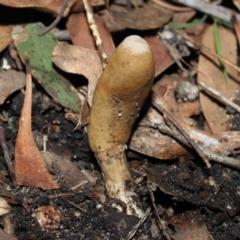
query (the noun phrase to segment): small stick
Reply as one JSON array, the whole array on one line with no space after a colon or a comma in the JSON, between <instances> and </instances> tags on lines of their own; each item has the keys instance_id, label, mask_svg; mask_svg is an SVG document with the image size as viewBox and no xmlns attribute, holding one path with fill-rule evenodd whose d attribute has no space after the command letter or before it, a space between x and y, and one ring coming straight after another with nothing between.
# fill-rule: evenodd
<instances>
[{"instance_id":1,"label":"small stick","mask_svg":"<svg viewBox=\"0 0 240 240\"><path fill-rule=\"evenodd\" d=\"M149 192L151 201L152 201L152 203L155 215L157 219L157 222L159 227L162 231L165 237L169 240L171 239L167 233L165 227L162 222L159 216L155 202L155 200L154 195L149 182L147 184L147 188Z\"/></svg>"},{"instance_id":2,"label":"small stick","mask_svg":"<svg viewBox=\"0 0 240 240\"><path fill-rule=\"evenodd\" d=\"M212 50L196 41L195 41L190 37L183 31L179 29L175 29L176 32L186 40L192 44L188 44L191 48L195 47L203 52L203 54L208 54L215 58L220 60L222 61L233 68L239 72L240 72L240 67L238 67L238 66L227 59L221 56L220 56L212 51ZM190 45L194 44L193 45L193 46Z\"/></svg>"},{"instance_id":3,"label":"small stick","mask_svg":"<svg viewBox=\"0 0 240 240\"><path fill-rule=\"evenodd\" d=\"M215 153L205 147L199 146L199 147L209 159L215 162L228 166L235 168L240 169L240 161L237 159L230 157L225 156L221 154ZM164 124L158 124L156 126L161 133L166 134L174 139L175 139L186 146L191 148L191 146L185 138L179 132L177 133L173 131L168 127ZM151 127L153 126L148 126Z\"/></svg>"},{"instance_id":4,"label":"small stick","mask_svg":"<svg viewBox=\"0 0 240 240\"><path fill-rule=\"evenodd\" d=\"M5 138L4 129L0 124L0 145L2 149L4 157L5 162L8 168L10 177L15 188L17 186L16 184L14 172L14 168L11 160L9 154L8 149Z\"/></svg>"},{"instance_id":5,"label":"small stick","mask_svg":"<svg viewBox=\"0 0 240 240\"><path fill-rule=\"evenodd\" d=\"M208 159L207 158L197 144L191 139L189 135L182 127L179 123L171 114L169 108L164 102L162 98L159 94L155 93L155 97L153 99L152 103L155 108L160 112L162 113L165 121L174 126L177 130L181 132L181 133L184 137L189 143L192 147L199 155L205 163L208 168L211 167L211 166Z\"/></svg>"},{"instance_id":6,"label":"small stick","mask_svg":"<svg viewBox=\"0 0 240 240\"><path fill-rule=\"evenodd\" d=\"M52 23L51 25L47 27L44 31L39 34L39 37L41 37L48 33L49 32L54 28L56 27L56 26L59 22L63 16L65 10L68 4L68 0L63 0L60 11L59 12L56 18Z\"/></svg>"},{"instance_id":7,"label":"small stick","mask_svg":"<svg viewBox=\"0 0 240 240\"><path fill-rule=\"evenodd\" d=\"M184 5L195 9L210 15L224 21L231 22L232 17L233 13L235 15L237 20L240 21L240 14L237 13L231 9L229 9L225 7L209 3L206 2L201 0L172 0L172 2L180 3Z\"/></svg>"},{"instance_id":8,"label":"small stick","mask_svg":"<svg viewBox=\"0 0 240 240\"><path fill-rule=\"evenodd\" d=\"M238 105L231 101L227 98L221 94L221 93L209 86L205 83L201 81L197 83L202 87L204 91L212 97L216 99L222 103L227 106L229 106L235 110L239 113L240 113L240 107Z\"/></svg>"},{"instance_id":9,"label":"small stick","mask_svg":"<svg viewBox=\"0 0 240 240\"><path fill-rule=\"evenodd\" d=\"M128 236L123 240L129 240L133 238L139 228L143 223L146 219L150 213L151 211L151 207L148 207L148 208L145 212L140 220L129 233Z\"/></svg>"},{"instance_id":10,"label":"small stick","mask_svg":"<svg viewBox=\"0 0 240 240\"><path fill-rule=\"evenodd\" d=\"M68 201L66 202L80 210L81 211L87 214L89 214L86 212L88 211L80 207L76 204L75 204L72 202Z\"/></svg>"},{"instance_id":11,"label":"small stick","mask_svg":"<svg viewBox=\"0 0 240 240\"><path fill-rule=\"evenodd\" d=\"M86 12L88 23L93 35L98 52L102 63L103 69L105 68L108 63L108 59L107 54L106 54L102 44L102 39L101 41L100 35L98 31L98 29L94 19L94 15L92 7L89 2L88 0L83 0L84 7Z\"/></svg>"}]
</instances>

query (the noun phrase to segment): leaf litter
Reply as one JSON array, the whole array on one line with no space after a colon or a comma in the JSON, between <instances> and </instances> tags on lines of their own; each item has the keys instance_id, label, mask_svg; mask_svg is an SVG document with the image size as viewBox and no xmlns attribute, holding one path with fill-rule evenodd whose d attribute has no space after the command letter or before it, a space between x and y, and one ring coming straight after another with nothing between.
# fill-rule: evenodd
<instances>
[{"instance_id":1,"label":"leaf litter","mask_svg":"<svg viewBox=\"0 0 240 240\"><path fill-rule=\"evenodd\" d=\"M235 64L238 56L237 50L238 23L233 23L236 32L218 24L219 39L214 38L213 23L211 17L204 15L205 9L198 10L164 1L149 1L148 3L132 0L126 3L120 0L108 3L106 9L98 9L97 5L103 7L103 2L85 2L86 18L82 2L69 1L62 20L56 29L42 37L38 36L46 27L31 20L25 25L21 25L19 21L10 27L6 25L2 43L0 64L3 57L12 70L1 70L1 93L2 98L0 118L6 137L1 137L1 146L4 152L0 166L1 195L11 206L1 223L4 240L9 236L24 240L30 236L36 239L46 237L53 240L57 237L68 239L139 239L143 238L154 239L236 239L240 236L238 228L239 202L239 114L227 104L231 101L239 105L239 93L238 68ZM119 199L109 198L102 181L101 172L88 146L87 135L87 125L90 118L91 104L97 82L105 66L118 44L127 36L133 34L141 35L148 43L153 53L155 65L155 83L138 120L135 124L128 144L127 159L137 200L145 214L142 219L117 211L114 206L120 205L123 210L128 208ZM1 4L19 8L23 7L43 9L55 18L61 7L62 1L20 1L16 4L11 1L0 1ZM24 82L25 52L29 52L31 72L34 78L33 93L27 112L22 107L24 97L28 96L29 91L24 91ZM14 190L3 159L8 156L15 161L15 176L20 187ZM68 31L65 37L67 43L58 42L54 39L65 25ZM220 98L207 94L203 86L208 86L218 91ZM44 165L43 175L37 180L38 172L33 172ZM223 63L229 77L228 84L224 78ZM49 187L43 179L50 177L53 185ZM112 96L120 105L125 103L120 97ZM216 45L222 46L222 57L216 49ZM35 170L29 172L28 167L32 162ZM227 3L222 3L220 7L226 8ZM59 187L57 190L40 190ZM19 153L24 153L24 157L19 159ZM13 39L16 50L13 45L8 46ZM41 157L39 164L33 162ZM21 124L24 115L27 121ZM209 9L215 9L209 2ZM100 104L97 108L100 112L102 108ZM232 2L238 7L238 1ZM118 118L123 114L119 111ZM91 23L91 16L95 21ZM199 2L195 0L191 4ZM174 22L170 22L171 16Z\"/></svg>"}]
</instances>

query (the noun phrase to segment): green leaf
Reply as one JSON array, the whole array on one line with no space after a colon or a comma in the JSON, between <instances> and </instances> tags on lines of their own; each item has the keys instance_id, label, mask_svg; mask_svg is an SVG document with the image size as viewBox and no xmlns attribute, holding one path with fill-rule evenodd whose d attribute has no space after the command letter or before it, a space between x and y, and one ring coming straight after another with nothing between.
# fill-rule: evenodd
<instances>
[{"instance_id":1,"label":"green leaf","mask_svg":"<svg viewBox=\"0 0 240 240\"><path fill-rule=\"evenodd\" d=\"M214 40L216 51L216 53L220 56L224 55L222 53L222 51L220 41L220 39L218 29L218 22L217 18L213 18L214 22L213 28ZM223 61L219 60L220 66L222 69L224 76L225 79L228 84L229 80L229 79L227 71L225 65Z\"/></svg>"},{"instance_id":2,"label":"green leaf","mask_svg":"<svg viewBox=\"0 0 240 240\"><path fill-rule=\"evenodd\" d=\"M202 23L207 19L208 15L206 14L204 14L202 18L198 20L193 20L192 22L184 23L172 22L174 21L169 22L169 26L175 28L187 28L194 27Z\"/></svg>"},{"instance_id":3,"label":"green leaf","mask_svg":"<svg viewBox=\"0 0 240 240\"><path fill-rule=\"evenodd\" d=\"M19 27L13 28L13 37L15 45L20 56L24 63L24 54L28 52L30 60L30 65L32 72L32 74L48 93L53 97L54 101L60 104L66 108L78 113L80 112L81 103L77 93L71 83L58 73L51 60L51 56L53 49L57 42L53 37L51 32L40 38L38 34L42 32L46 28L40 23L36 23L32 24L28 24L25 28Z\"/></svg>"}]
</instances>

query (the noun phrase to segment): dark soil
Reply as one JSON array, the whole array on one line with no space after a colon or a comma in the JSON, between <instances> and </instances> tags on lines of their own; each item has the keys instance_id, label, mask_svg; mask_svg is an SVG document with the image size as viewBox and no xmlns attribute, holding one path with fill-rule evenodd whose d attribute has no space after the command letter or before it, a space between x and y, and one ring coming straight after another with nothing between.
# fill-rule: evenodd
<instances>
[{"instance_id":1,"label":"dark soil","mask_svg":"<svg viewBox=\"0 0 240 240\"><path fill-rule=\"evenodd\" d=\"M99 169L93 155L89 150L86 133L82 130L74 130L74 125L64 119L64 110L54 105L46 110L42 109L41 98L35 93L33 108L33 131L43 134L48 134L47 149L60 155L69 155L78 168L91 171L97 179L95 187L91 189L84 189L78 192L74 192L63 186L59 190L44 191L36 188L24 187L12 188L3 155L1 150L0 174L2 185L2 195L12 206L10 217L16 239L124 239L138 222L138 218L121 213L111 206L112 200L107 198L103 204L98 196L105 194ZM169 221L169 211L176 215L192 210L199 212L210 233L214 239L240 239L240 218L239 214L240 208L239 171L215 164L208 170L200 160L182 159L174 161L162 162L151 159L147 161L129 159L129 165L134 179L143 178L136 186L143 210L152 207L149 187L145 184L154 182L158 186L154 189L155 203L159 212L159 216L166 221L166 231L171 236L176 231ZM23 100L23 94L19 91L9 99L9 104L4 105L4 109L8 114L8 123L4 123L7 144L12 158L13 158L14 141L16 137L20 112ZM61 213L61 221L56 229L42 229L32 214L39 206L52 206ZM132 239L165 239L160 230L157 238L153 230L156 223L155 217L152 212L137 232ZM4 218L2 217L2 226L4 226ZM7 191L6 186L11 189Z\"/></svg>"}]
</instances>

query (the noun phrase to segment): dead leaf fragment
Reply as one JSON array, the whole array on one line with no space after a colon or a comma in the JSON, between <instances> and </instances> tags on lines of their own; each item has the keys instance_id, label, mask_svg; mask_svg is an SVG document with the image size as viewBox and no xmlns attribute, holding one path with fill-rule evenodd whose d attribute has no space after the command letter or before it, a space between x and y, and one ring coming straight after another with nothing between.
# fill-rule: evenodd
<instances>
[{"instance_id":1,"label":"dead leaf fragment","mask_svg":"<svg viewBox=\"0 0 240 240\"><path fill-rule=\"evenodd\" d=\"M224 77L223 71L219 66L219 59L213 58L211 54L202 53L200 56L198 68L198 81L201 81L205 83L218 91L228 98L235 99L235 95L238 88L239 91L239 79L237 71L230 66L226 64L225 65L229 78L229 82L227 83ZM200 101L202 110L210 128L213 133L218 133L226 131L230 129L228 122L228 117L226 113L225 107L218 102L214 100L204 93L200 93ZM219 26L218 31L219 31L220 41L222 52L222 56L227 59L233 63L237 63L237 50L236 52L237 45L236 36L230 31L224 28ZM203 45L208 47L212 52L216 52L215 47L213 33L213 28L211 25L204 34L202 42Z\"/></svg>"},{"instance_id":2,"label":"dead leaf fragment","mask_svg":"<svg viewBox=\"0 0 240 240\"><path fill-rule=\"evenodd\" d=\"M32 215L32 216L36 218L40 226L43 230L52 229L58 229L60 224L61 218L61 212L53 207L51 206L44 206L37 208Z\"/></svg>"},{"instance_id":3,"label":"dead leaf fragment","mask_svg":"<svg viewBox=\"0 0 240 240\"><path fill-rule=\"evenodd\" d=\"M144 37L144 38L148 43L153 53L155 65L155 76L157 76L160 74L174 63L174 62L171 56L169 55L164 47L161 42L158 36L147 36L149 37Z\"/></svg>"},{"instance_id":4,"label":"dead leaf fragment","mask_svg":"<svg viewBox=\"0 0 240 240\"><path fill-rule=\"evenodd\" d=\"M169 21L172 16L172 12L162 8L158 8L158 6L150 2L139 8L134 8L133 10L126 12L120 12L114 11L109 8L109 0L105 0L106 7L111 14L118 23L123 26L129 28L141 30L146 30L159 28Z\"/></svg>"},{"instance_id":5,"label":"dead leaf fragment","mask_svg":"<svg viewBox=\"0 0 240 240\"><path fill-rule=\"evenodd\" d=\"M37 187L44 189L55 189L60 187L56 182L52 180L52 177L48 171L43 160L39 151L35 143L32 135L31 124L31 118L32 96L32 81L30 73L28 72L26 82L26 91L25 95L24 102L19 123L19 127L18 134L16 139L15 152L15 170L16 180L17 184L21 185Z\"/></svg>"},{"instance_id":6,"label":"dead leaf fragment","mask_svg":"<svg viewBox=\"0 0 240 240\"><path fill-rule=\"evenodd\" d=\"M10 212L10 207L8 203L4 198L0 197L0 216L4 215Z\"/></svg>"},{"instance_id":7,"label":"dead leaf fragment","mask_svg":"<svg viewBox=\"0 0 240 240\"><path fill-rule=\"evenodd\" d=\"M0 39L0 52L2 52L12 41L12 37L10 36L11 32L11 28L7 25L0 25L0 34L1 32Z\"/></svg>"},{"instance_id":8,"label":"dead leaf fragment","mask_svg":"<svg viewBox=\"0 0 240 240\"><path fill-rule=\"evenodd\" d=\"M96 50L96 49L93 37L91 32L89 28L89 25L87 21L86 14L84 13L80 13L76 14L71 14L68 19L67 26L67 28L71 37L71 39L74 45L80 46L86 48L94 50ZM105 51L108 56L111 56L115 48L112 38L106 25L102 17L99 17L96 13L94 16L99 33L103 43L103 47Z\"/></svg>"},{"instance_id":9,"label":"dead leaf fragment","mask_svg":"<svg viewBox=\"0 0 240 240\"><path fill-rule=\"evenodd\" d=\"M22 72L18 72L14 70L10 70L6 71L1 71L0 74L0 82L1 86L0 91L0 104L3 104L6 98L14 92L24 87L26 82L25 78L26 78L24 73Z\"/></svg>"},{"instance_id":10,"label":"dead leaf fragment","mask_svg":"<svg viewBox=\"0 0 240 240\"><path fill-rule=\"evenodd\" d=\"M55 14L57 14L60 10L62 4L62 0L17 0L19 1L11 0L0 0L0 4L11 7L21 8L30 7L39 8L39 9L51 12ZM78 0L69 0L67 8L65 9L64 16L67 16L68 12L69 14L70 7L74 5L77 1Z\"/></svg>"},{"instance_id":11,"label":"dead leaf fragment","mask_svg":"<svg viewBox=\"0 0 240 240\"><path fill-rule=\"evenodd\" d=\"M17 240L14 236L6 233L1 229L0 230L0 239L3 240Z\"/></svg>"},{"instance_id":12,"label":"dead leaf fragment","mask_svg":"<svg viewBox=\"0 0 240 240\"><path fill-rule=\"evenodd\" d=\"M175 215L167 222L172 225L174 228L176 232L172 235L171 236L172 239L177 240L208 240L209 238L210 233L209 233L200 213L196 210L197 211L190 211L190 210L181 214Z\"/></svg>"},{"instance_id":13,"label":"dead leaf fragment","mask_svg":"<svg viewBox=\"0 0 240 240\"><path fill-rule=\"evenodd\" d=\"M66 44L63 46L58 44L54 49L52 53L52 59L55 64L60 68L65 71L71 73L80 74L86 77L89 81L88 88L88 103L91 105L93 93L95 89L96 84L102 72L102 67L100 59L98 53L94 50L88 49L78 46L74 46Z\"/></svg>"},{"instance_id":14,"label":"dead leaf fragment","mask_svg":"<svg viewBox=\"0 0 240 240\"><path fill-rule=\"evenodd\" d=\"M74 186L78 185L82 188L89 182L86 176L79 170L77 166L72 163L69 159L65 157L61 157L53 153L45 151L42 151L41 154L43 157L49 171L53 173L58 176L59 176L61 184L69 188L71 188Z\"/></svg>"}]
</instances>

